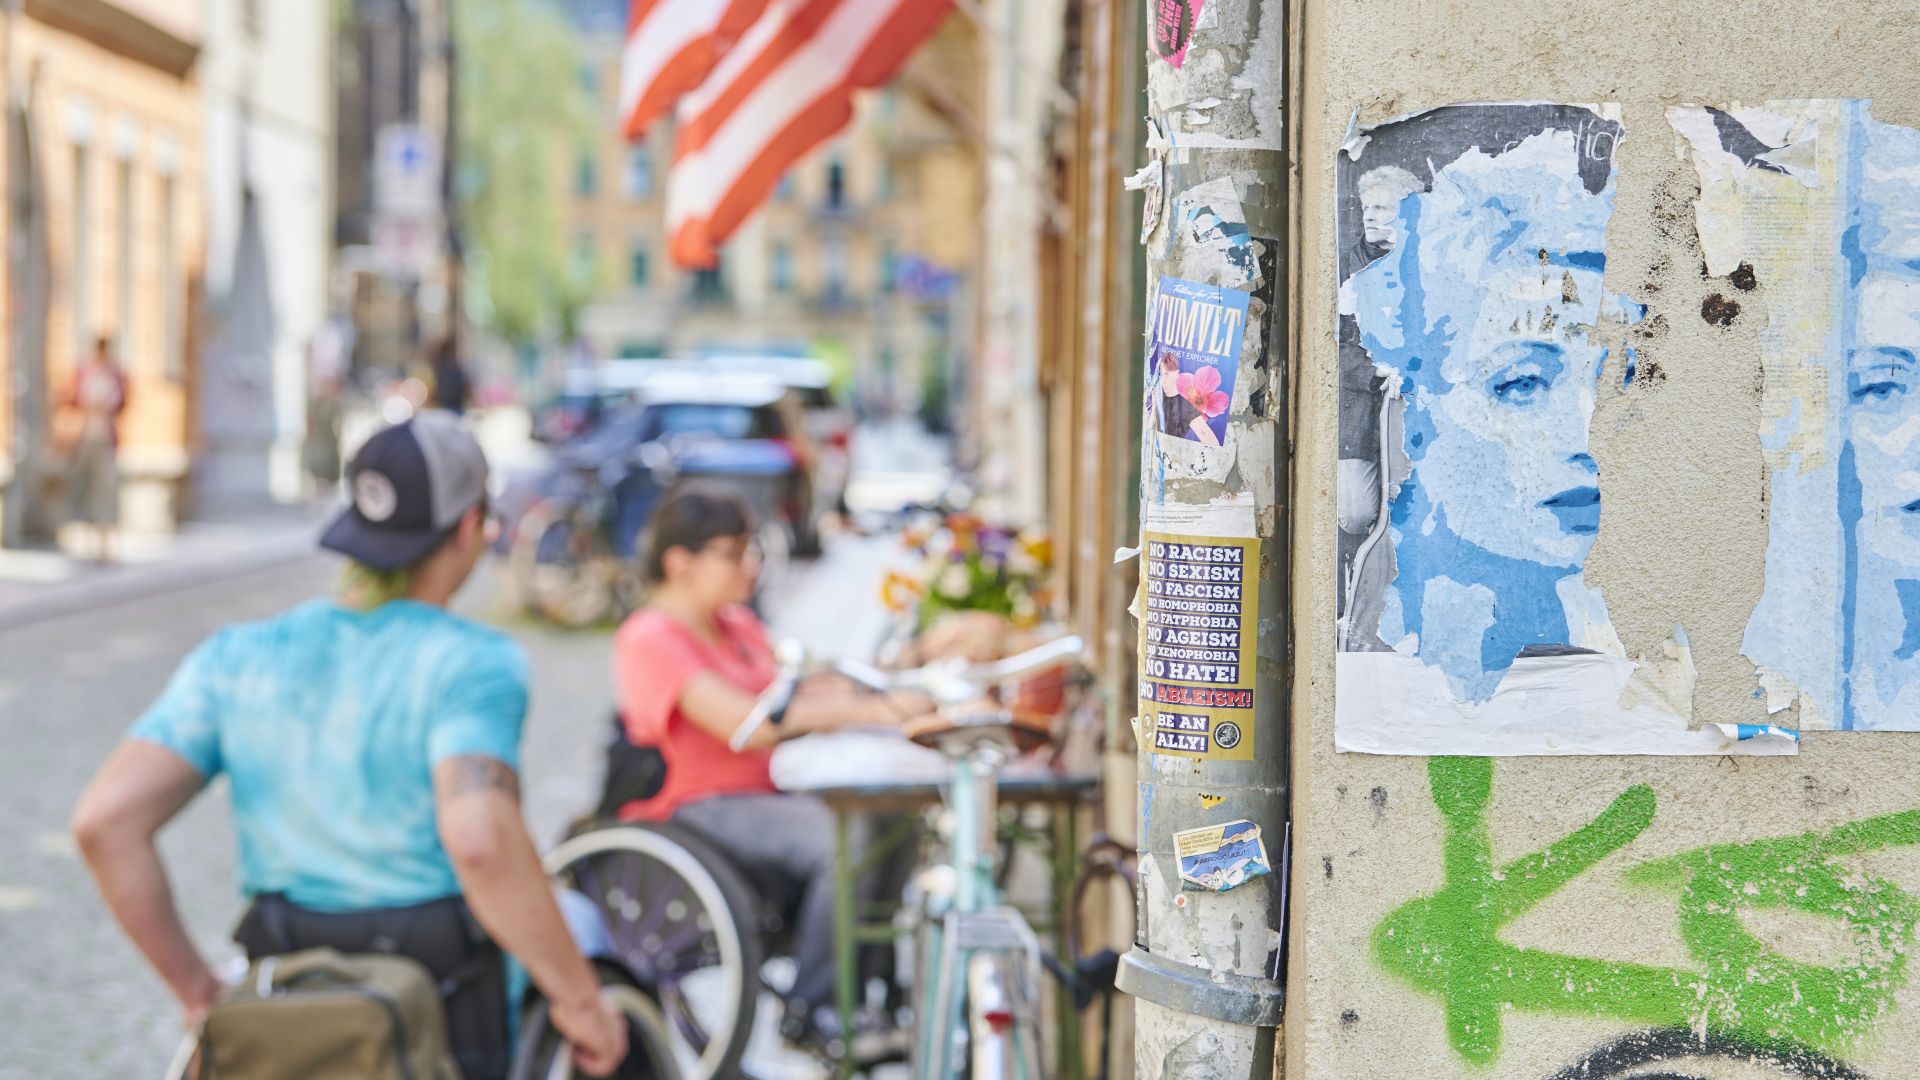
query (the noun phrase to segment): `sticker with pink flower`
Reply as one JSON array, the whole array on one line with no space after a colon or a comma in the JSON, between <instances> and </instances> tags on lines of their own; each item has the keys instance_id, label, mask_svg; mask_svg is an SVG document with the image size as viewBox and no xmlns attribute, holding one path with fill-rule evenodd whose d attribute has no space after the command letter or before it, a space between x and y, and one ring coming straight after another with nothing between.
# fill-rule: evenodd
<instances>
[{"instance_id":1,"label":"sticker with pink flower","mask_svg":"<svg viewBox=\"0 0 1920 1080\"><path fill-rule=\"evenodd\" d=\"M1150 313L1150 370L1155 390L1150 396L1157 430L1165 434L1214 446L1224 445L1250 296L1247 292L1171 277L1160 278Z\"/></svg>"}]
</instances>

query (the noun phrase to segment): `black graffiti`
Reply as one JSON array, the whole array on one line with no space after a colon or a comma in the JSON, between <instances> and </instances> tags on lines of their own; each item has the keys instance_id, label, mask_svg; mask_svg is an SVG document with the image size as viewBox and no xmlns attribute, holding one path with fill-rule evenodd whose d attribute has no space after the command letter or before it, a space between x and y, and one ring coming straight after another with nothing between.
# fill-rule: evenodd
<instances>
[{"instance_id":1,"label":"black graffiti","mask_svg":"<svg viewBox=\"0 0 1920 1080\"><path fill-rule=\"evenodd\" d=\"M1579 1062L1553 1075L1549 1080L1718 1080L1730 1074L1712 1068L1714 1061L1747 1067L1739 1076L1752 1076L1751 1067L1758 1065L1776 1070L1781 1080L1868 1080L1867 1076L1850 1065L1813 1051L1794 1047L1772 1048L1721 1034L1700 1034L1681 1028L1659 1028L1629 1033L1590 1052Z\"/></svg>"}]
</instances>

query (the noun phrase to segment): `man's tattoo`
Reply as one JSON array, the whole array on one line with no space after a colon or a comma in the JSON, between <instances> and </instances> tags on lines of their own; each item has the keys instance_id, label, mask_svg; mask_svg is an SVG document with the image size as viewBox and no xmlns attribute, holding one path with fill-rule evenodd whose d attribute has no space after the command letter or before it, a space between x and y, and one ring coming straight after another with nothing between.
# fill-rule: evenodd
<instances>
[{"instance_id":1,"label":"man's tattoo","mask_svg":"<svg viewBox=\"0 0 1920 1080\"><path fill-rule=\"evenodd\" d=\"M450 759L447 763L451 767L445 795L451 797L478 791L493 790L502 791L517 801L520 797L519 781L515 771L496 758L483 755L462 755Z\"/></svg>"}]
</instances>

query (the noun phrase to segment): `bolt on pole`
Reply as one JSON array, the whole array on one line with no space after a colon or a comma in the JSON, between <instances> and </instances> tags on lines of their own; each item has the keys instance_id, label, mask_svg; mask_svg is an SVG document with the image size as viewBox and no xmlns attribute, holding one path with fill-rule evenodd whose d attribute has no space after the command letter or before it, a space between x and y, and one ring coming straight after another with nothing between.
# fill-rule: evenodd
<instances>
[{"instance_id":1,"label":"bolt on pole","mask_svg":"<svg viewBox=\"0 0 1920 1080\"><path fill-rule=\"evenodd\" d=\"M1141 234L1147 260L1140 540L1138 758L1140 812L1138 937L1121 967L1120 986L1136 998L1136 1072L1141 1078L1272 1078L1281 1013L1288 794L1288 388L1287 250L1290 214L1285 99L1288 0L1148 0L1147 167L1126 182L1146 195Z\"/></svg>"}]
</instances>

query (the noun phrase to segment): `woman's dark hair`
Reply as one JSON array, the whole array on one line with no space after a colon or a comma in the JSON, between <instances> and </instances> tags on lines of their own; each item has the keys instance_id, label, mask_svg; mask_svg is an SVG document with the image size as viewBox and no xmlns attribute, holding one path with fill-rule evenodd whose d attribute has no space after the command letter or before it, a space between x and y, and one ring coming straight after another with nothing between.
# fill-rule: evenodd
<instances>
[{"instance_id":1,"label":"woman's dark hair","mask_svg":"<svg viewBox=\"0 0 1920 1080\"><path fill-rule=\"evenodd\" d=\"M677 547L697 553L713 540L728 537L749 537L754 530L753 515L746 503L732 493L699 487L676 489L666 496L654 512L644 547L643 572L648 582L659 583L665 579L664 558L666 552Z\"/></svg>"}]
</instances>

